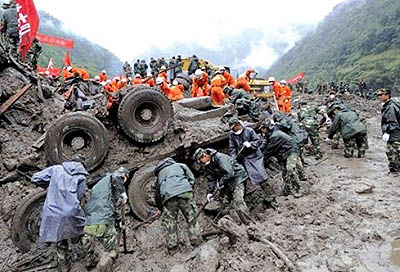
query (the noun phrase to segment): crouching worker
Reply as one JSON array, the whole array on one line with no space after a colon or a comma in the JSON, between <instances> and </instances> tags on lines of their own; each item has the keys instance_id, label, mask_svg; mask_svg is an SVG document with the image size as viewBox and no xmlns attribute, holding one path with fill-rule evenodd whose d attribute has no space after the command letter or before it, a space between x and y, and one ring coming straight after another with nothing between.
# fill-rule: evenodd
<instances>
[{"instance_id":1,"label":"crouching worker","mask_svg":"<svg viewBox=\"0 0 400 272\"><path fill-rule=\"evenodd\" d=\"M84 229L84 234L82 241L85 253L85 264L87 268L92 268L96 266L102 271L111 271L112 264L117 255L119 241L118 240L118 234L116 229L116 225L119 221L123 228L125 223L121 221L121 212L127 201L127 197L124 184L127 181L129 172L126 168L121 167L114 172L109 173L104 177L93 187L90 197L86 206L87 214L87 220ZM101 258L96 254L95 249L94 240L98 240L102 243Z\"/></svg>"},{"instance_id":2,"label":"crouching worker","mask_svg":"<svg viewBox=\"0 0 400 272\"><path fill-rule=\"evenodd\" d=\"M235 159L225 154L220 153L213 149L206 149L198 148L194 154L193 159L202 164L205 170L207 183L207 201L209 202L213 199L213 195L219 190L219 198L223 215L229 213L228 209L231 205L244 224L248 224L253 221L248 214L248 208L244 200L245 184L248 179L248 176L244 167L238 163Z\"/></svg>"},{"instance_id":3,"label":"crouching worker","mask_svg":"<svg viewBox=\"0 0 400 272\"><path fill-rule=\"evenodd\" d=\"M164 213L163 222L166 229L166 243L169 253L173 253L173 251L177 249L178 243L178 220L179 210L182 212L188 225L188 234L191 245L195 247L201 243L200 232L200 228L196 219L197 210L193 195L194 176L188 166L184 164L175 162L172 158L167 158L159 163L154 170L154 172L157 178L156 183L156 189L155 200L157 207Z\"/></svg>"},{"instance_id":4,"label":"crouching worker","mask_svg":"<svg viewBox=\"0 0 400 272\"><path fill-rule=\"evenodd\" d=\"M79 242L79 237L83 234L83 230L85 223L85 215L79 201L83 198L86 188L86 178L88 174L83 164L84 158L82 155L74 155L71 161L66 161L59 165L55 165L47 168L33 175L30 181L40 186L48 186L47 193L42 213L42 218L39 235L39 241L44 243L47 242L56 243L57 257L58 265L57 269L60 271L70 271L71 263L68 246L69 238L73 242Z\"/></svg>"}]
</instances>

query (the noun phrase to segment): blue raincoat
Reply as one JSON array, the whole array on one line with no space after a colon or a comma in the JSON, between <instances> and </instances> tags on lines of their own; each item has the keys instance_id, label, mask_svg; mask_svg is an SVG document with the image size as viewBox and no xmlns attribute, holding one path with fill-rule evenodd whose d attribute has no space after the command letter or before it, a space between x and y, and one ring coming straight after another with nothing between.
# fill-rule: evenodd
<instances>
[{"instance_id":1,"label":"blue raincoat","mask_svg":"<svg viewBox=\"0 0 400 272\"><path fill-rule=\"evenodd\" d=\"M80 162L65 162L60 165L56 165L45 169L33 175L31 181L32 182L39 185L48 185L47 194L42 213L42 219L40 228L39 239L40 242L57 242L66 239L76 238L83 234L83 230L85 223L85 215L80 203L86 189L86 177L88 173Z\"/></svg>"}]
</instances>

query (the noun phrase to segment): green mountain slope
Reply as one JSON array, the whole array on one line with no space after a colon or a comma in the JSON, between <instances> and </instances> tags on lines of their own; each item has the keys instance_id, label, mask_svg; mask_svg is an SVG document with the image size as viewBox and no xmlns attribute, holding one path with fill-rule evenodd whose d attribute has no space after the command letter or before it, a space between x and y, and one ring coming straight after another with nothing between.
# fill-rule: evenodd
<instances>
[{"instance_id":1,"label":"green mountain slope","mask_svg":"<svg viewBox=\"0 0 400 272\"><path fill-rule=\"evenodd\" d=\"M69 32L64 29L62 22L54 18L46 12L39 11L40 21L39 33L69 39L73 39L75 42L74 50L70 50L70 58L73 66L81 67L89 70L92 77L95 75L99 74L102 69L107 70L108 74L113 75L120 74L122 70L122 63L114 54L100 46L91 42L86 39ZM62 67L64 58L66 53L66 49L62 48L45 45L43 45L43 51L39 59L39 66L47 67L50 57L52 57L55 67Z\"/></svg>"},{"instance_id":2,"label":"green mountain slope","mask_svg":"<svg viewBox=\"0 0 400 272\"><path fill-rule=\"evenodd\" d=\"M272 65L267 74L280 78L288 78L300 72L305 72L308 79L313 86L320 82L333 80L350 83L364 80L370 88L386 87L396 90L400 88L400 0L350 0L337 6L323 21L315 30L307 35L282 57Z\"/></svg>"}]
</instances>

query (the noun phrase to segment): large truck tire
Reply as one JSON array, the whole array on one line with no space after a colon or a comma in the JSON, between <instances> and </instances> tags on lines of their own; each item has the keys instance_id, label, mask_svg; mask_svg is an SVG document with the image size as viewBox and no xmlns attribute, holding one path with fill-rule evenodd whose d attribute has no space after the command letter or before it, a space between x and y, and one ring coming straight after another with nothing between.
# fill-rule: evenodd
<instances>
[{"instance_id":1,"label":"large truck tire","mask_svg":"<svg viewBox=\"0 0 400 272\"><path fill-rule=\"evenodd\" d=\"M192 78L188 75L181 73L177 75L175 79L179 82L178 83L182 84L185 88L185 90L189 90L191 88L192 84Z\"/></svg>"},{"instance_id":2,"label":"large truck tire","mask_svg":"<svg viewBox=\"0 0 400 272\"><path fill-rule=\"evenodd\" d=\"M164 137L168 131L168 127L173 120L174 112L171 102L165 95L155 88L144 86L137 86L139 87L134 87L123 97L118 110L118 119L119 123L126 135L136 142L143 143L150 143L158 141Z\"/></svg>"},{"instance_id":3,"label":"large truck tire","mask_svg":"<svg viewBox=\"0 0 400 272\"><path fill-rule=\"evenodd\" d=\"M104 160L107 154L109 145L107 137L107 131L103 124L96 118L86 113L77 112L79 113L70 113L59 118L51 125L46 134L45 141L45 152L49 161L53 164L57 164L70 159L75 154L81 154L85 156L85 168L90 171L98 167Z\"/></svg>"},{"instance_id":4,"label":"large truck tire","mask_svg":"<svg viewBox=\"0 0 400 272\"><path fill-rule=\"evenodd\" d=\"M128 189L128 195L131 208L134 213L140 220L144 221L152 216L157 210L154 198L156 177L153 172L156 165L155 163L143 167L136 172L133 177Z\"/></svg>"},{"instance_id":5,"label":"large truck tire","mask_svg":"<svg viewBox=\"0 0 400 272\"><path fill-rule=\"evenodd\" d=\"M41 220L41 216L46 196L46 191L41 191L27 196L27 201L20 204L16 209L15 213L13 217L11 231L12 239L16 247L23 253L29 252L31 248L36 242L39 236L39 232Z\"/></svg>"}]
</instances>

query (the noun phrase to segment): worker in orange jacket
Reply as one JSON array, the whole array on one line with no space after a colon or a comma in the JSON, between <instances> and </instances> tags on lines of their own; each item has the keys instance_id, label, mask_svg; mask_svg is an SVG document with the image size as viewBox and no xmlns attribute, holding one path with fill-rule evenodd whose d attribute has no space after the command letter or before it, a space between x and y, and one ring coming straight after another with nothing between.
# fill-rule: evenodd
<instances>
[{"instance_id":1,"label":"worker in orange jacket","mask_svg":"<svg viewBox=\"0 0 400 272\"><path fill-rule=\"evenodd\" d=\"M115 77L112 81L112 87L114 91L118 90L122 88L122 83L120 77Z\"/></svg>"},{"instance_id":2,"label":"worker in orange jacket","mask_svg":"<svg viewBox=\"0 0 400 272\"><path fill-rule=\"evenodd\" d=\"M62 73L64 80L68 79L69 78L74 77L74 73L71 72L72 69L74 69L70 66L69 66L65 68L63 68Z\"/></svg>"},{"instance_id":3,"label":"worker in orange jacket","mask_svg":"<svg viewBox=\"0 0 400 272\"><path fill-rule=\"evenodd\" d=\"M224 86L222 87L228 86L234 88L235 88L236 83L235 80L231 74L226 71L224 66L220 66L219 68L219 72L220 70L222 76L223 76L225 81L224 82Z\"/></svg>"},{"instance_id":4,"label":"worker in orange jacket","mask_svg":"<svg viewBox=\"0 0 400 272\"><path fill-rule=\"evenodd\" d=\"M177 80L174 80L173 83L174 86L170 89L170 94L169 92L168 98L173 101L175 101L182 100L184 97L184 87L181 83L180 85Z\"/></svg>"},{"instance_id":5,"label":"worker in orange jacket","mask_svg":"<svg viewBox=\"0 0 400 272\"><path fill-rule=\"evenodd\" d=\"M250 93L251 89L249 84L251 73L258 73L254 70L250 69L248 69L245 74L242 75L237 79L235 89L242 89L246 91L248 93Z\"/></svg>"},{"instance_id":6,"label":"worker in orange jacket","mask_svg":"<svg viewBox=\"0 0 400 272\"><path fill-rule=\"evenodd\" d=\"M198 97L205 96L209 96L210 89L208 81L209 81L209 77L208 77L207 73L203 72L201 69L197 69L195 72L195 77L193 78L192 89L192 97Z\"/></svg>"},{"instance_id":7,"label":"worker in orange jacket","mask_svg":"<svg viewBox=\"0 0 400 272\"><path fill-rule=\"evenodd\" d=\"M75 76L75 74L79 74L79 78L80 77L85 80L91 79L90 78L90 76L88 71L84 69L75 67L71 69L71 74L72 72Z\"/></svg>"},{"instance_id":8,"label":"worker in orange jacket","mask_svg":"<svg viewBox=\"0 0 400 272\"><path fill-rule=\"evenodd\" d=\"M158 77L163 77L165 82L168 84L170 84L170 80L169 82L168 77L166 71L166 66L163 65L163 67L162 65L158 74Z\"/></svg>"},{"instance_id":9,"label":"worker in orange jacket","mask_svg":"<svg viewBox=\"0 0 400 272\"><path fill-rule=\"evenodd\" d=\"M157 77L156 80L156 84L159 89L168 97L170 93L171 90L170 89L167 83L166 83L164 78L162 77Z\"/></svg>"},{"instance_id":10,"label":"worker in orange jacket","mask_svg":"<svg viewBox=\"0 0 400 272\"><path fill-rule=\"evenodd\" d=\"M132 83L132 85L138 85L143 84L143 82L142 78L140 74L136 74L135 77L135 78Z\"/></svg>"},{"instance_id":11,"label":"worker in orange jacket","mask_svg":"<svg viewBox=\"0 0 400 272\"><path fill-rule=\"evenodd\" d=\"M286 113L290 113L291 111L291 90L289 86L287 85L286 80L282 80L280 81L281 89L281 96L283 101L282 104L282 109L280 109L281 112Z\"/></svg>"},{"instance_id":12,"label":"worker in orange jacket","mask_svg":"<svg viewBox=\"0 0 400 272\"><path fill-rule=\"evenodd\" d=\"M106 70L101 70L103 71L99 74L100 82L106 82L107 80L107 75Z\"/></svg>"},{"instance_id":13,"label":"worker in orange jacket","mask_svg":"<svg viewBox=\"0 0 400 272\"><path fill-rule=\"evenodd\" d=\"M225 83L225 79L221 72L222 71L217 71L214 77L212 78L211 83L211 97L213 104L213 105L218 106L225 105L225 96L223 92L223 88Z\"/></svg>"}]
</instances>

